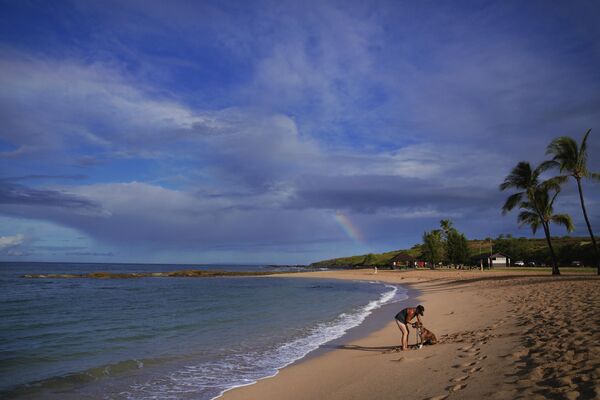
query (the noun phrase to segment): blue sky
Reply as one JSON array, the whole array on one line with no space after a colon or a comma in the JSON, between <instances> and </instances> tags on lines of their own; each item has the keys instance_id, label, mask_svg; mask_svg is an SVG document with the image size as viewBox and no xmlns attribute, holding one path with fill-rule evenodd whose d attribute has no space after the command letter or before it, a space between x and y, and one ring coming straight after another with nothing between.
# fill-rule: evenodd
<instances>
[{"instance_id":1,"label":"blue sky","mask_svg":"<svg viewBox=\"0 0 600 400\"><path fill-rule=\"evenodd\" d=\"M494 1L422 2L380 1L366 2L206 1L0 1L0 202L0 260L199 263L224 262L305 263L331 257L407 248L419 242L423 232L436 228L440 219L450 218L470 238L494 237L501 233L530 236L530 229L517 227L515 214L501 216L500 209L506 194L498 191L498 185L518 161L541 162L546 145L556 136L571 135L579 140L588 128L594 129L589 139L590 168L600 171L600 29L596 20L600 7L596 2ZM586 234L573 185L569 186L556 205L556 211L569 212L575 220L577 236ZM600 230L600 185L589 182L585 187L592 225ZM558 226L553 234L566 234Z\"/></svg>"}]
</instances>

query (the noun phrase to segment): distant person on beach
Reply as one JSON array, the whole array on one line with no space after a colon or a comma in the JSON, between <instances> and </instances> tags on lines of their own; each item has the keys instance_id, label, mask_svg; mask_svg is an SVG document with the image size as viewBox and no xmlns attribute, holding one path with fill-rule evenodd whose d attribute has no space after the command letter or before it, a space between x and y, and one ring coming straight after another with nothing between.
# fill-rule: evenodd
<instances>
[{"instance_id":1,"label":"distant person on beach","mask_svg":"<svg viewBox=\"0 0 600 400\"><path fill-rule=\"evenodd\" d=\"M418 325L422 324L420 317L424 315L424 308L421 304L416 307L412 307L406 308L400 311L395 317L396 322L402 334L402 351L408 350L408 338L409 334L408 325L412 319L416 316Z\"/></svg>"}]
</instances>

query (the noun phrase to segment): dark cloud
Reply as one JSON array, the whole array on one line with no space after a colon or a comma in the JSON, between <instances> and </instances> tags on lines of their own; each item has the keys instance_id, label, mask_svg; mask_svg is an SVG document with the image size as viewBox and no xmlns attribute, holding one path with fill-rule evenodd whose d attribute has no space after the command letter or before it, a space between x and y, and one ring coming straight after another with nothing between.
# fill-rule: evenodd
<instances>
[{"instance_id":1,"label":"dark cloud","mask_svg":"<svg viewBox=\"0 0 600 400\"><path fill-rule=\"evenodd\" d=\"M70 175L27 175L21 176L0 178L0 181L11 182L25 181L34 180L83 180L87 178L87 176L79 174L74 174Z\"/></svg>"},{"instance_id":2,"label":"dark cloud","mask_svg":"<svg viewBox=\"0 0 600 400\"><path fill-rule=\"evenodd\" d=\"M21 185L9 183L5 181L0 181L0 204L7 205L29 206L52 207L80 210L95 211L100 211L99 204L82 197L54 190L40 189L36 189Z\"/></svg>"},{"instance_id":3,"label":"dark cloud","mask_svg":"<svg viewBox=\"0 0 600 400\"><path fill-rule=\"evenodd\" d=\"M337 211L345 212L373 250L403 247L418 242L423 231L436 227L441 218L452 218L470 236L494 236L499 233L530 232L516 228L516 213L502 217L499 210L506 195L496 187L519 160L542 161L546 145L556 136L567 134L579 138L590 127L594 128L589 140L590 168L600 172L600 128L594 126L600 119L599 33L593 17L598 5L542 2L436 5L423 2L409 6L384 1L368 6L349 1L343 9L326 2L304 7L288 2L260 2L223 8L219 2L165 5L160 2L79 4L69 11L90 23L83 27L71 22L63 24L68 36L81 38L83 46L69 47L59 31L48 25L43 30L23 28L36 39L34 49L11 42L0 47L0 162L5 178L0 181L0 213L22 218L54 221L121 250L138 246L144 256L162 248L246 253L259 248L272 253L322 247L336 256L339 243L353 246L334 219ZM568 211L582 227L577 195L571 182L556 204L557 212ZM586 196L593 225L600 226L600 188L586 183ZM63 19L61 4L51 11L44 24ZM37 32L44 31L65 47L53 48ZM71 256L94 256L92 251L63 250ZM69 173L86 167L90 177ZM59 190L47 182L64 180Z\"/></svg>"},{"instance_id":4,"label":"dark cloud","mask_svg":"<svg viewBox=\"0 0 600 400\"><path fill-rule=\"evenodd\" d=\"M87 256L96 257L112 257L115 255L111 252L65 252L64 255L69 256L80 256L89 257Z\"/></svg>"},{"instance_id":5,"label":"dark cloud","mask_svg":"<svg viewBox=\"0 0 600 400\"><path fill-rule=\"evenodd\" d=\"M394 209L406 210L407 213L428 208L453 213L459 210L474 210L480 208L488 210L499 204L501 197L497 190L475 185L467 186L456 186L444 185L439 182L420 179L395 176L367 175L355 175L353 176L311 176L299 180L293 195L285 205L292 208L308 208L349 209L359 212L366 212L370 213L385 209L389 210Z\"/></svg>"}]
</instances>

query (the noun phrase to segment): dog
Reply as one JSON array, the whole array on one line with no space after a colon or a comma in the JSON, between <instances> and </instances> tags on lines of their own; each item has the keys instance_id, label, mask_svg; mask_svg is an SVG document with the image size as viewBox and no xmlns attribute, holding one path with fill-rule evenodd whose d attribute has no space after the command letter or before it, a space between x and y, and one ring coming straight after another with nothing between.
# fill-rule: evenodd
<instances>
[{"instance_id":1,"label":"dog","mask_svg":"<svg viewBox=\"0 0 600 400\"><path fill-rule=\"evenodd\" d=\"M437 338L434 333L426 328L421 324L413 324L413 327L417 329L417 337L420 342L418 346L419 348L425 345L433 345L438 342Z\"/></svg>"}]
</instances>

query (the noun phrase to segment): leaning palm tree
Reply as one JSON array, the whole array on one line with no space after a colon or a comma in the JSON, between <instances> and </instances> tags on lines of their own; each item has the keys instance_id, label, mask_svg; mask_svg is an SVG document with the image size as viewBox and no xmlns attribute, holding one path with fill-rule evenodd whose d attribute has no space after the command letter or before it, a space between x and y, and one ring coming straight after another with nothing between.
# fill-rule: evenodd
<instances>
[{"instance_id":1,"label":"leaning palm tree","mask_svg":"<svg viewBox=\"0 0 600 400\"><path fill-rule=\"evenodd\" d=\"M566 136L559 137L553 140L547 147L546 154L554 156L551 160L544 163L544 167L554 167L559 168L560 173L574 178L577 184L582 211L594 249L597 267L597 274L600 275L600 252L598 248L588 216L584 200L582 185L582 178L589 178L598 179L598 174L592 173L587 169L587 139L592 129L589 129L585 134L581 143L579 146L573 138Z\"/></svg>"},{"instance_id":2,"label":"leaning palm tree","mask_svg":"<svg viewBox=\"0 0 600 400\"><path fill-rule=\"evenodd\" d=\"M544 231L552 259L552 275L559 275L560 274L550 236L550 222L565 226L568 232L573 232L573 227L572 220L568 214L554 214L553 208L553 204L559 192L555 190L551 196L551 189L542 186L534 191L533 198L527 201L522 201L519 205L520 211L518 219L520 225L530 225L534 234L541 225Z\"/></svg>"},{"instance_id":3,"label":"leaning palm tree","mask_svg":"<svg viewBox=\"0 0 600 400\"><path fill-rule=\"evenodd\" d=\"M540 226L543 227L552 260L552 275L560 275L551 240L549 223L552 221L561 224L566 224L568 230L572 230L572 222L567 214L553 215L553 204L560 190L560 184L564 182L565 177L557 177L544 181L540 181L540 176L547 166L543 164L533 169L529 162L521 161L513 169L500 186L501 191L511 188L520 190L508 197L502 208L503 215L518 206L522 210L518 218L520 225L529 224L535 234ZM550 192L555 193L550 198Z\"/></svg>"}]
</instances>

